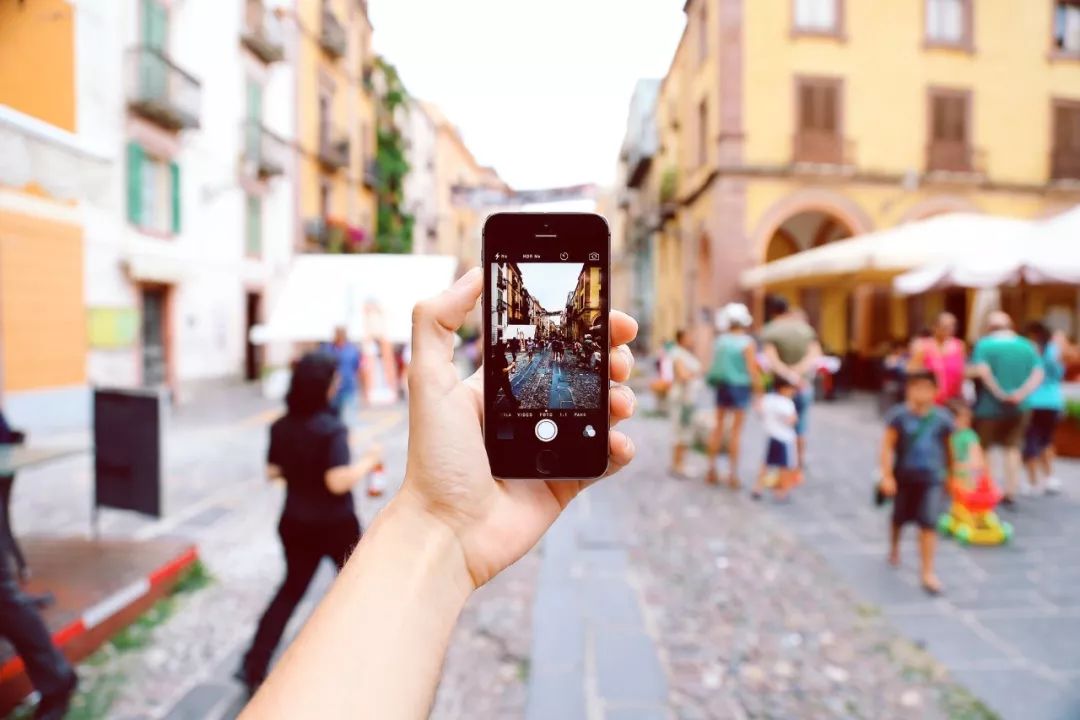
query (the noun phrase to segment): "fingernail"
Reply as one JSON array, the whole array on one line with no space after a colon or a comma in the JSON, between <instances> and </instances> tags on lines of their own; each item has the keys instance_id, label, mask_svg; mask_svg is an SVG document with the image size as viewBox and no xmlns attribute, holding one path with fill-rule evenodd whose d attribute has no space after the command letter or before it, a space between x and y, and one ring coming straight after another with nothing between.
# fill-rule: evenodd
<instances>
[{"instance_id":1,"label":"fingernail","mask_svg":"<svg viewBox=\"0 0 1080 720\"><path fill-rule=\"evenodd\" d=\"M636 395L632 389L625 386L621 386L621 392L627 400L630 405L631 414L634 410L636 405Z\"/></svg>"},{"instance_id":2,"label":"fingernail","mask_svg":"<svg viewBox=\"0 0 1080 720\"><path fill-rule=\"evenodd\" d=\"M635 450L635 446L633 442L629 436L624 436L624 451L628 454L634 454Z\"/></svg>"},{"instance_id":3,"label":"fingernail","mask_svg":"<svg viewBox=\"0 0 1080 720\"><path fill-rule=\"evenodd\" d=\"M629 368L631 369L634 367L635 361L634 355L632 351L626 345L621 346L623 354L626 356Z\"/></svg>"}]
</instances>

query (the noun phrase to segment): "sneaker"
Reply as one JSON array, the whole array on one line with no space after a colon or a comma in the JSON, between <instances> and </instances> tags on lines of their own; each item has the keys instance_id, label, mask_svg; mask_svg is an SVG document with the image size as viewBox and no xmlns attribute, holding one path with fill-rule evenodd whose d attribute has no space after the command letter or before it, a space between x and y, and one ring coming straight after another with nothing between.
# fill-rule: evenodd
<instances>
[{"instance_id":1,"label":"sneaker","mask_svg":"<svg viewBox=\"0 0 1080 720\"><path fill-rule=\"evenodd\" d=\"M1055 476L1052 476L1047 478L1045 485L1047 493L1055 494L1059 493L1063 490L1063 485L1061 480Z\"/></svg>"}]
</instances>

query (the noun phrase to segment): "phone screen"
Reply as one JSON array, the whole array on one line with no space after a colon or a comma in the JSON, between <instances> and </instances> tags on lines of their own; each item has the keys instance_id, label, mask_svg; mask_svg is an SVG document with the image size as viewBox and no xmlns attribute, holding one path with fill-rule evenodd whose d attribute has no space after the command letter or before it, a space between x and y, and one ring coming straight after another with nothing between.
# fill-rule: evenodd
<instances>
[{"instance_id":1,"label":"phone screen","mask_svg":"<svg viewBox=\"0 0 1080 720\"><path fill-rule=\"evenodd\" d=\"M587 478L600 476L606 469L608 445L608 283L609 233L603 218L589 214L504 214L489 217L484 233L485 307L485 440L494 476L508 478Z\"/></svg>"}]
</instances>

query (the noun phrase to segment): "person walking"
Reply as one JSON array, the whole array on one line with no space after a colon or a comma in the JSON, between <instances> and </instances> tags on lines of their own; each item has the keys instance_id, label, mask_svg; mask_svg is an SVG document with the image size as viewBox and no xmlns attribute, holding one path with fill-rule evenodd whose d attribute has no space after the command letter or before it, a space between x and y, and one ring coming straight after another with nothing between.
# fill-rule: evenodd
<instances>
[{"instance_id":1,"label":"person walking","mask_svg":"<svg viewBox=\"0 0 1080 720\"><path fill-rule=\"evenodd\" d=\"M340 570L361 536L361 527L354 508L352 488L380 464L381 451L377 446L370 448L355 464L351 459L347 428L329 404L339 390L338 361L325 353L310 353L297 362L286 399L287 413L271 426L267 466L267 478L285 480L286 498L278 528L286 565L285 578L260 620L250 647L244 657L238 677L251 692L261 684L290 617L306 591L322 559L330 558Z\"/></svg>"},{"instance_id":2,"label":"person walking","mask_svg":"<svg viewBox=\"0 0 1080 720\"><path fill-rule=\"evenodd\" d=\"M777 377L771 392L764 397L761 403L761 408L763 423L768 440L766 447L766 456L751 492L752 499L759 501L771 475L775 476L774 493L777 500L783 501L795 483L797 470L796 459L797 452L795 427L798 421L798 417L794 399L797 389L782 377Z\"/></svg>"},{"instance_id":3,"label":"person walking","mask_svg":"<svg viewBox=\"0 0 1080 720\"><path fill-rule=\"evenodd\" d=\"M806 320L804 314L792 308L784 298L775 295L768 301L773 319L762 329L761 340L769 371L784 378L798 389L795 400L799 421L796 426L798 457L798 481L802 480L806 462L806 438L809 410L813 396L812 378L822 354L821 347L816 333Z\"/></svg>"},{"instance_id":4,"label":"person walking","mask_svg":"<svg viewBox=\"0 0 1080 720\"><path fill-rule=\"evenodd\" d=\"M706 477L706 483L713 485L719 484L718 457L722 449L727 419L731 418L727 444L729 462L727 484L734 489L740 486L738 473L742 432L747 408L754 392L760 394L762 386L756 355L756 344L749 331L753 321L748 308L743 304L731 303L721 310L721 321L727 328L715 341L708 377L709 384L715 387L716 422L707 447L709 468Z\"/></svg>"},{"instance_id":5,"label":"person walking","mask_svg":"<svg viewBox=\"0 0 1080 720\"><path fill-rule=\"evenodd\" d=\"M1063 333L1052 335L1048 327L1040 322L1034 322L1025 327L1025 336L1034 343L1039 354L1044 375L1042 382L1028 398L1027 404L1031 414L1025 435L1023 450L1023 458L1027 471L1030 490L1037 493L1044 489L1053 494L1061 490L1061 482L1053 473L1054 450L1053 445L1054 435L1065 408L1065 401L1062 384L1065 374L1063 353L1068 344ZM1043 479L1040 484L1040 473Z\"/></svg>"},{"instance_id":6,"label":"person walking","mask_svg":"<svg viewBox=\"0 0 1080 720\"><path fill-rule=\"evenodd\" d=\"M508 403L516 409L520 403L514 394L511 382L511 375L516 368L516 361L507 358L509 351L506 341L499 341L494 348L491 360L493 369L496 374L496 398L498 398L498 391L502 391Z\"/></svg>"},{"instance_id":7,"label":"person walking","mask_svg":"<svg viewBox=\"0 0 1080 720\"><path fill-rule=\"evenodd\" d=\"M1005 312L996 311L988 317L988 333L975 344L971 359L970 374L982 381L983 391L979 394L974 407L974 428L987 452L996 446L1003 449L1003 474L1005 489L1003 504L1007 507L1012 506L1018 489L1021 460L1021 444L1024 438L1028 415L1026 401L1042 382L1045 376L1038 351L1032 342L1014 332L1011 319Z\"/></svg>"},{"instance_id":8,"label":"person walking","mask_svg":"<svg viewBox=\"0 0 1080 720\"><path fill-rule=\"evenodd\" d=\"M347 330L343 325L335 328L333 341L320 346L320 351L330 355L335 359L339 381L337 392L331 401L331 405L347 424L353 424L358 421L359 403L359 379L361 367L361 356L358 347L348 340Z\"/></svg>"},{"instance_id":9,"label":"person walking","mask_svg":"<svg viewBox=\"0 0 1080 720\"><path fill-rule=\"evenodd\" d=\"M77 675L60 650L54 643L47 627L31 597L22 591L19 577L25 567L16 545L6 542L11 536L9 527L0 527L0 636L8 640L22 661L31 683L40 696L34 717L39 719L60 720L65 716L78 683ZM0 409L0 445L20 444L23 440L22 433L12 430ZM13 478L7 477L0 480L10 482ZM17 563L20 573L13 568ZM6 518L0 517L0 522L6 522Z\"/></svg>"},{"instance_id":10,"label":"person walking","mask_svg":"<svg viewBox=\"0 0 1080 720\"><path fill-rule=\"evenodd\" d=\"M952 416L934 403L937 393L936 376L928 370L912 370L906 377L906 403L897 406L887 415L880 459L880 493L893 499L893 511L890 529L889 561L894 567L900 564L899 544L903 527L914 522L919 528L920 575L922 587L931 595L940 595L942 588L935 571L936 523L945 503L943 488L952 467L950 440L954 429Z\"/></svg>"},{"instance_id":11,"label":"person walking","mask_svg":"<svg viewBox=\"0 0 1080 720\"><path fill-rule=\"evenodd\" d=\"M552 341L552 345L553 363L559 363L562 361L563 349L563 341L560 336L556 336Z\"/></svg>"},{"instance_id":12,"label":"person walking","mask_svg":"<svg viewBox=\"0 0 1080 720\"><path fill-rule=\"evenodd\" d=\"M680 479L686 479L685 462L686 451L692 440L693 430L693 418L696 405L696 398L702 370L701 363L691 351L692 338L687 330L681 329L676 332L676 342L670 353L673 372L673 380L670 390L671 397L676 409L673 417L674 441L672 455L671 475Z\"/></svg>"},{"instance_id":13,"label":"person walking","mask_svg":"<svg viewBox=\"0 0 1080 720\"><path fill-rule=\"evenodd\" d=\"M938 405L945 406L950 400L962 397L963 386L966 368L966 347L963 341L956 337L957 319L952 313L944 312L937 317L931 337L917 338L912 343L910 363L913 367L921 367L935 374L938 389L935 401Z\"/></svg>"}]
</instances>

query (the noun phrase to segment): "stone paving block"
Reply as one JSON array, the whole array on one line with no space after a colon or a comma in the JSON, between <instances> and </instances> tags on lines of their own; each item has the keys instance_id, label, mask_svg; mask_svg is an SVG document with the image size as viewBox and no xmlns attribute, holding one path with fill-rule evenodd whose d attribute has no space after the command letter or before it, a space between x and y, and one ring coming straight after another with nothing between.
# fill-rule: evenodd
<instances>
[{"instance_id":1,"label":"stone paving block","mask_svg":"<svg viewBox=\"0 0 1080 720\"><path fill-rule=\"evenodd\" d=\"M857 554L835 555L828 558L829 564L853 585L856 595L871 603L882 605L913 603L926 600L926 594L906 578L904 574L909 573L912 560L909 552L908 568L895 569L889 566L882 556Z\"/></svg>"},{"instance_id":2,"label":"stone paving block","mask_svg":"<svg viewBox=\"0 0 1080 720\"><path fill-rule=\"evenodd\" d=\"M1046 605L1047 600L1031 587L1008 587L991 581L982 583L977 586L963 585L945 573L939 573L949 582L948 597L949 602L959 609L974 611L977 616L981 611L1000 610L1028 610Z\"/></svg>"},{"instance_id":3,"label":"stone paving block","mask_svg":"<svg viewBox=\"0 0 1080 720\"><path fill-rule=\"evenodd\" d=\"M982 701L1001 716L1001 720L1073 720L1080 717L1080 691L1074 683L1072 691L1024 668L1003 670L963 670L952 672L953 678L975 691Z\"/></svg>"},{"instance_id":4,"label":"stone paving block","mask_svg":"<svg viewBox=\"0 0 1080 720\"><path fill-rule=\"evenodd\" d=\"M626 551L621 548L582 548L577 553L578 563L588 577L609 577L616 576L624 579L628 571L629 565Z\"/></svg>"},{"instance_id":5,"label":"stone paving block","mask_svg":"<svg viewBox=\"0 0 1080 720\"><path fill-rule=\"evenodd\" d=\"M986 621L986 625L999 637L1028 657L1037 659L1039 663L1053 670L1080 670L1080 617L1050 617L1033 612L1030 617L1001 617Z\"/></svg>"},{"instance_id":6,"label":"stone paving block","mask_svg":"<svg viewBox=\"0 0 1080 720\"><path fill-rule=\"evenodd\" d=\"M548 673L535 671L530 674L530 679L525 716L526 720L587 720L586 705L583 682L584 675L578 672Z\"/></svg>"},{"instance_id":7,"label":"stone paving block","mask_svg":"<svg viewBox=\"0 0 1080 720\"><path fill-rule=\"evenodd\" d=\"M627 631L598 627L594 631L594 641L597 685L601 698L607 703L643 705L664 705L667 692L665 672L661 666L652 639L640 631Z\"/></svg>"},{"instance_id":8,"label":"stone paving block","mask_svg":"<svg viewBox=\"0 0 1080 720\"><path fill-rule=\"evenodd\" d=\"M604 720L668 720L668 712L661 706L654 707L605 707L604 714Z\"/></svg>"},{"instance_id":9,"label":"stone paving block","mask_svg":"<svg viewBox=\"0 0 1080 720\"><path fill-rule=\"evenodd\" d=\"M236 697L240 692L238 687L221 683L208 683L199 684L192 688L168 714L164 720L203 720L217 714L215 710L219 711L222 705Z\"/></svg>"},{"instance_id":10,"label":"stone paving block","mask_svg":"<svg viewBox=\"0 0 1080 720\"><path fill-rule=\"evenodd\" d=\"M938 660L951 667L960 667L969 666L974 663L995 660L1007 661L1011 658L1007 652L986 639L958 618L950 617L939 614L911 615L892 616L893 623L914 642L923 646Z\"/></svg>"},{"instance_id":11,"label":"stone paving block","mask_svg":"<svg viewBox=\"0 0 1080 720\"><path fill-rule=\"evenodd\" d=\"M582 617L580 601L573 587L560 588L542 587L537 594L533 610L533 638L531 654L531 672L546 671L558 672L573 671L584 672L585 627Z\"/></svg>"},{"instance_id":12,"label":"stone paving block","mask_svg":"<svg viewBox=\"0 0 1080 720\"><path fill-rule=\"evenodd\" d=\"M587 620L594 624L626 626L640 629L643 625L643 619L636 594L623 578L607 578L586 576L580 583L582 609Z\"/></svg>"}]
</instances>

